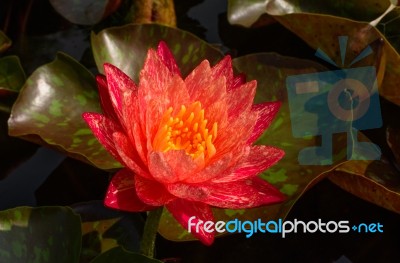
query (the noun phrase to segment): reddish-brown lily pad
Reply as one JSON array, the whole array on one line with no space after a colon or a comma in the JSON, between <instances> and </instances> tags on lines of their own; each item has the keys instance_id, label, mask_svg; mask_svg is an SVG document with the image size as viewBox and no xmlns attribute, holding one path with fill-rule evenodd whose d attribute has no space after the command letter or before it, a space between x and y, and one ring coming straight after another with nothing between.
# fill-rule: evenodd
<instances>
[{"instance_id":1,"label":"reddish-brown lily pad","mask_svg":"<svg viewBox=\"0 0 400 263\"><path fill-rule=\"evenodd\" d=\"M398 39L399 7L395 7L397 1L372 1L364 1L338 2L328 1L332 4L329 12L321 8L326 4L318 4L318 1L302 1L302 5L295 1L284 2L278 1L266 1L267 6L272 5L274 9L266 8L264 1L257 1L247 4L248 12L270 14L277 21L301 38L314 49L321 49L334 61L340 58L340 52L338 46L338 36L349 36L347 48L351 56L346 57L345 67L349 67L350 62L364 49L370 44L374 45L378 41L382 40L381 50L374 49L376 55L365 59L351 66L369 65L376 66L381 63L381 67L377 67L377 73L382 79L379 85L379 95L400 106L400 92L398 88L400 67L400 58L399 51L394 48L398 48ZM244 23L240 20L231 19L247 11L238 8L244 4L240 1L231 1L229 13L231 23L236 23L250 27L253 22ZM371 22L379 17L390 5L393 9L388 15L378 22ZM365 14L367 18L347 15L341 10L352 10L356 14ZM251 13L247 16L258 20ZM349 17L357 20L348 20ZM369 22L355 21L360 20Z\"/></svg>"}]
</instances>

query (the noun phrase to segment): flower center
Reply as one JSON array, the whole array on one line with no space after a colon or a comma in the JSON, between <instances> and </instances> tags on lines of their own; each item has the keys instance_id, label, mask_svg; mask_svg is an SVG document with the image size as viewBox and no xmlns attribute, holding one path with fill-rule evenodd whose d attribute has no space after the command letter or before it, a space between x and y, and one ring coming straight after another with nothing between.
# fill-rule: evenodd
<instances>
[{"instance_id":1,"label":"flower center","mask_svg":"<svg viewBox=\"0 0 400 263\"><path fill-rule=\"evenodd\" d=\"M173 111L173 107L169 107L164 113L158 130L153 141L153 150L165 152L169 150L185 150L187 154L191 156L195 159L199 158L210 158L215 155L216 149L213 143L215 141L217 134L217 123L213 122L211 129L207 119L204 119L204 112L199 101L196 101L188 106L182 105L179 112L174 116L172 115Z\"/></svg>"}]
</instances>

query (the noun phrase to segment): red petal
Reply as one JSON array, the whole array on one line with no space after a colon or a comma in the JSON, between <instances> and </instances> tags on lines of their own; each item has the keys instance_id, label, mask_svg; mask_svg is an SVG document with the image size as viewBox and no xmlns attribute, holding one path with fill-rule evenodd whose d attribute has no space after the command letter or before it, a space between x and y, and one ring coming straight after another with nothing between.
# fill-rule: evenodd
<instances>
[{"instance_id":1,"label":"red petal","mask_svg":"<svg viewBox=\"0 0 400 263\"><path fill-rule=\"evenodd\" d=\"M135 148L131 143L128 138L124 133L120 132L114 132L113 137L115 143L115 147L120 157L125 165L126 166L138 175L148 178L152 178L148 171L147 167L143 164Z\"/></svg>"},{"instance_id":2,"label":"red petal","mask_svg":"<svg viewBox=\"0 0 400 263\"><path fill-rule=\"evenodd\" d=\"M257 104L253 105L252 111L257 112L258 116L257 120L250 137L247 142L249 144L253 144L263 132L267 129L278 112L281 105L281 103L279 102L265 102L267 103Z\"/></svg>"},{"instance_id":3,"label":"red petal","mask_svg":"<svg viewBox=\"0 0 400 263\"><path fill-rule=\"evenodd\" d=\"M97 75L96 78L99 93L100 101L103 112L105 116L115 121L119 122L119 121L112 105L112 104L108 90L106 78L104 75Z\"/></svg>"},{"instance_id":4,"label":"red petal","mask_svg":"<svg viewBox=\"0 0 400 263\"><path fill-rule=\"evenodd\" d=\"M146 204L142 202L139 198L136 193L134 182L134 174L127 169L123 169L116 173L113 177L109 185L104 202L105 205L109 207L125 211L134 212L145 211L150 210L155 208Z\"/></svg>"},{"instance_id":5,"label":"red petal","mask_svg":"<svg viewBox=\"0 0 400 263\"><path fill-rule=\"evenodd\" d=\"M189 177L193 177L193 175L198 168L194 161L192 157L186 154L185 150L172 150L165 152L151 152L149 159L149 168L150 172L155 179L160 182L165 183L175 183L184 180Z\"/></svg>"},{"instance_id":6,"label":"red petal","mask_svg":"<svg viewBox=\"0 0 400 263\"><path fill-rule=\"evenodd\" d=\"M188 223L190 218L195 217L191 221L191 225L190 230L191 234L200 240L203 244L207 245L211 245L214 240L214 233L209 233L204 230L204 224L198 224L198 233L196 230L196 225L201 219L203 222L210 221L214 221L214 217L211 208L206 204L198 202L187 201L182 199L176 199L165 206L178 222L182 225L185 230L188 230Z\"/></svg>"},{"instance_id":7,"label":"red petal","mask_svg":"<svg viewBox=\"0 0 400 263\"><path fill-rule=\"evenodd\" d=\"M87 123L98 140L113 157L120 162L123 163L121 158L118 153L113 138L113 133L121 130L120 124L117 124L110 119L101 114L95 113L86 112L82 114L83 118Z\"/></svg>"},{"instance_id":8,"label":"red petal","mask_svg":"<svg viewBox=\"0 0 400 263\"><path fill-rule=\"evenodd\" d=\"M147 140L145 136L145 130L144 125L141 125L140 114L141 116L141 111L139 106L139 102L137 98L137 94L133 91L128 91L123 93L123 103L124 105L123 110L123 114L125 127L125 131L129 139L135 147L143 163L147 166L147 150L146 143L147 145Z\"/></svg>"},{"instance_id":9,"label":"red petal","mask_svg":"<svg viewBox=\"0 0 400 263\"><path fill-rule=\"evenodd\" d=\"M227 93L228 116L230 118L234 118L240 114L247 111L252 107L254 98L256 91L257 83L256 81L252 81L246 83L239 87Z\"/></svg>"},{"instance_id":10,"label":"red petal","mask_svg":"<svg viewBox=\"0 0 400 263\"><path fill-rule=\"evenodd\" d=\"M154 180L150 180L140 176L135 176L135 186L137 194L141 200L147 204L154 206L159 206L164 205L169 202L175 199L176 197L170 194L166 189L163 184L161 184Z\"/></svg>"},{"instance_id":11,"label":"red petal","mask_svg":"<svg viewBox=\"0 0 400 263\"><path fill-rule=\"evenodd\" d=\"M253 146L249 148L248 154L244 155L243 160L238 160L238 165L235 167L233 172L215 179L212 181L215 183L219 183L237 181L249 178L256 176L279 161L284 155L284 151L274 147L266 146Z\"/></svg>"},{"instance_id":12,"label":"red petal","mask_svg":"<svg viewBox=\"0 0 400 263\"><path fill-rule=\"evenodd\" d=\"M235 89L239 87L246 82L246 75L242 73L240 74L236 76L235 75L232 83L232 86L227 90L229 91L233 89Z\"/></svg>"},{"instance_id":13,"label":"red petal","mask_svg":"<svg viewBox=\"0 0 400 263\"><path fill-rule=\"evenodd\" d=\"M240 181L224 183L202 184L193 185L191 184L172 184L167 186L169 191L174 195L181 198L193 201L203 202L212 206L231 209L240 209L251 208L263 205L272 204L285 200L285 196L272 186L263 180L257 177L249 179Z\"/></svg>"},{"instance_id":14,"label":"red petal","mask_svg":"<svg viewBox=\"0 0 400 263\"><path fill-rule=\"evenodd\" d=\"M167 67L172 73L177 74L180 76L180 71L177 65L173 55L167 45L164 41L161 41L158 46L157 53L161 60Z\"/></svg>"},{"instance_id":15,"label":"red petal","mask_svg":"<svg viewBox=\"0 0 400 263\"><path fill-rule=\"evenodd\" d=\"M233 77L232 61L230 55L226 56L214 66L212 68L212 74L211 74L213 79L217 79L223 77L225 77L226 81L226 86L228 90L233 86L234 76Z\"/></svg>"},{"instance_id":16,"label":"red petal","mask_svg":"<svg viewBox=\"0 0 400 263\"><path fill-rule=\"evenodd\" d=\"M118 68L110 64L106 63L104 66L104 70L106 75L110 99L115 110L118 116L122 117L122 95L124 91L128 90L132 90L136 91L137 89L136 85L130 77L128 76Z\"/></svg>"}]
</instances>

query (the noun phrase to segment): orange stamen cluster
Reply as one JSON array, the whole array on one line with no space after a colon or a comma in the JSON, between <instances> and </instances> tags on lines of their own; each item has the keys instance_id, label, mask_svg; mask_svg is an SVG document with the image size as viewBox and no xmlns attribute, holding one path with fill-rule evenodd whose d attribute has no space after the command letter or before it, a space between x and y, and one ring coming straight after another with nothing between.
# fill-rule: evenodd
<instances>
[{"instance_id":1,"label":"orange stamen cluster","mask_svg":"<svg viewBox=\"0 0 400 263\"><path fill-rule=\"evenodd\" d=\"M216 149L213 143L217 136L217 123L215 122L210 126L207 119L204 119L204 109L201 108L201 103L197 101L189 105L187 109L185 105L182 105L179 112L173 117L173 108L169 107L164 113L158 130L153 141L153 150L165 152L169 150L185 150L187 154L191 156L195 159L199 158L210 158L215 155Z\"/></svg>"}]
</instances>

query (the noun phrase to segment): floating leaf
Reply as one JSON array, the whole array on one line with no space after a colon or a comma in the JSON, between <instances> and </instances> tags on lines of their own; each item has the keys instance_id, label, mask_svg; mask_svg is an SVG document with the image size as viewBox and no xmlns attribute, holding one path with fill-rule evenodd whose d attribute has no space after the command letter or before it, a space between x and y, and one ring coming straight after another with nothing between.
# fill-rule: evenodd
<instances>
[{"instance_id":1,"label":"floating leaf","mask_svg":"<svg viewBox=\"0 0 400 263\"><path fill-rule=\"evenodd\" d=\"M50 0L51 4L58 13L71 22L76 24L87 25L93 25L101 21L101 20L117 10L121 3L121 0L84 0L76 1L54 0Z\"/></svg>"},{"instance_id":2,"label":"floating leaf","mask_svg":"<svg viewBox=\"0 0 400 263\"><path fill-rule=\"evenodd\" d=\"M131 24L125 26L106 29L96 35L92 33L92 43L93 51L97 66L102 73L103 71L103 65L106 61L118 67L136 81L138 81L138 76L144 62L145 57L149 48L156 48L161 39L166 42L173 53L184 77L191 71L203 60L206 58L213 64L222 58L222 54L210 45L188 32L177 29L155 24L147 24L135 25Z\"/></svg>"},{"instance_id":3,"label":"floating leaf","mask_svg":"<svg viewBox=\"0 0 400 263\"><path fill-rule=\"evenodd\" d=\"M365 200L400 214L400 177L398 172L387 160L383 159L379 161L350 161L339 166L335 170L330 173L329 179L334 183L343 189Z\"/></svg>"},{"instance_id":4,"label":"floating leaf","mask_svg":"<svg viewBox=\"0 0 400 263\"><path fill-rule=\"evenodd\" d=\"M345 134L333 135L334 150L333 155L334 164L330 165L300 165L298 161L299 152L306 147L320 145L317 137L301 138L293 138L286 85L286 77L295 75L325 71L324 67L309 61L285 57L274 54L267 54L263 53L233 59L234 65L238 71L246 73L248 80L257 79L257 86L256 103L268 101L281 101L282 105L278 114L264 135L257 141L260 144L277 146L285 151L285 157L259 176L274 185L287 195L288 199L285 203L257 208L242 210L233 210L213 209L216 220L230 221L235 219L244 220L256 220L260 218L264 221L280 218L284 218L299 197L308 189L319 180L323 178L325 173L331 170L337 165L345 161L347 144ZM172 240L189 240L193 237L183 229L168 213L164 212L160 227L160 233L165 237Z\"/></svg>"},{"instance_id":5,"label":"floating leaf","mask_svg":"<svg viewBox=\"0 0 400 263\"><path fill-rule=\"evenodd\" d=\"M104 206L102 201L92 201L90 202L73 205L72 208L75 212L80 214L82 221L82 238L81 263L90 261L97 256L115 247L120 246L132 252L138 252L141 233L144 223L143 219L139 213L126 213L106 208Z\"/></svg>"},{"instance_id":6,"label":"floating leaf","mask_svg":"<svg viewBox=\"0 0 400 263\"><path fill-rule=\"evenodd\" d=\"M395 158L395 161L399 169L400 167L400 130L399 128L395 128L389 127L388 129L387 127L386 137L387 143L391 149L393 154Z\"/></svg>"},{"instance_id":7,"label":"floating leaf","mask_svg":"<svg viewBox=\"0 0 400 263\"><path fill-rule=\"evenodd\" d=\"M79 216L73 213L70 209L63 207L45 207L39 208L19 207L0 212L0 262L27 262L46 262L77 263L79 260L79 256L81 244L81 233Z\"/></svg>"},{"instance_id":8,"label":"floating leaf","mask_svg":"<svg viewBox=\"0 0 400 263\"><path fill-rule=\"evenodd\" d=\"M120 247L116 247L102 254L93 260L91 263L118 263L125 262L146 263L160 263L163 262L155 259L151 259L145 256L127 251Z\"/></svg>"},{"instance_id":9,"label":"floating leaf","mask_svg":"<svg viewBox=\"0 0 400 263\"><path fill-rule=\"evenodd\" d=\"M4 52L6 50L10 47L12 43L10 39L1 31L0 32L0 53Z\"/></svg>"},{"instance_id":10,"label":"floating leaf","mask_svg":"<svg viewBox=\"0 0 400 263\"><path fill-rule=\"evenodd\" d=\"M91 73L76 61L67 55L59 53L54 61L39 68L29 77L12 109L11 115L8 123L10 135L24 138L36 142L45 143L65 152L72 157L91 163L102 169L109 169L121 166L108 153L93 135L80 115L85 111L100 111L97 91L94 78Z\"/></svg>"},{"instance_id":11,"label":"floating leaf","mask_svg":"<svg viewBox=\"0 0 400 263\"><path fill-rule=\"evenodd\" d=\"M384 13L391 4L389 0L382 1L380 0L361 0L345 1L327 0L322 2L317 0L306 1L290 0L285 1L273 0L255 0L251 1L235 0L228 0L228 19L231 24L237 24L248 27L254 24L263 14L267 14L275 16L285 15L295 13L311 13L324 14L338 16L360 21L371 21Z\"/></svg>"},{"instance_id":12,"label":"floating leaf","mask_svg":"<svg viewBox=\"0 0 400 263\"><path fill-rule=\"evenodd\" d=\"M9 57L0 58L0 109L4 109L5 112L10 112L12 105L16 98L19 91L23 85L25 81L26 77L24 71L21 66L19 59L15 56L7 56Z\"/></svg>"},{"instance_id":13,"label":"floating leaf","mask_svg":"<svg viewBox=\"0 0 400 263\"><path fill-rule=\"evenodd\" d=\"M379 92L381 96L394 103L400 106L400 92L397 87L400 80L400 56L394 47L400 48L398 34L400 11L399 7L394 8L394 1L375 1L371 0L369 4L369 9L364 7L368 5L363 1L340 2L336 1L332 6L334 10L325 15L320 13L326 13L321 8L326 4L318 4L318 1L303 1L305 6L298 7L295 1L287 6L283 5L281 1L267 1L268 3L276 5L281 12L270 12L268 8L264 10L264 6L259 0L248 4L248 10L258 10L258 12L266 12L271 15L280 23L302 39L314 49L318 48L322 50L331 58L335 60L340 58L337 36L348 36L349 38L347 49L351 56L347 57L345 67L348 67L351 61L367 46L383 39L381 50L375 49L375 55L363 60L359 63L352 65L352 67L357 67L361 65L374 65L377 69L377 75L382 77L383 79L379 86ZM357 19L371 21L376 19L390 6L393 10L381 20L372 22L360 22L343 18L342 5L349 6L343 10L352 10L356 13L364 14L369 18L355 17ZM232 6L236 8L229 11L231 17L239 16L241 12L239 6L243 3L238 0L237 5L232 1ZM239 23L235 20L231 19L231 23ZM384 63L380 63L382 58ZM378 67L379 64L384 67ZM373 26L378 23L377 27Z\"/></svg>"}]
</instances>

